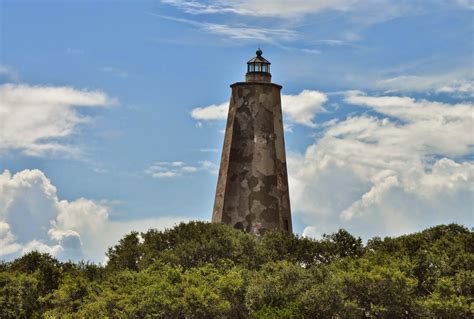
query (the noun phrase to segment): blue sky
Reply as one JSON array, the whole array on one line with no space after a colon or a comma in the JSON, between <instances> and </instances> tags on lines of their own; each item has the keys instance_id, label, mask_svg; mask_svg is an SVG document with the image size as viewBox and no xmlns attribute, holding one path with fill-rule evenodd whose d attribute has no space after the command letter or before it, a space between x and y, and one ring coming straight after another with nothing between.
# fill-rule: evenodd
<instances>
[{"instance_id":1,"label":"blue sky","mask_svg":"<svg viewBox=\"0 0 474 319\"><path fill-rule=\"evenodd\" d=\"M170 227L177 222L195 219L210 221L231 83L243 80L247 62L259 46L272 64L272 80L282 85L291 200L295 232L315 237L344 228L366 239L375 236L398 235L441 223L457 222L473 227L473 96L473 16L474 2L466 0L397 1L313 0L106 1L0 1L0 258L10 259L35 248L60 257L104 261L104 250L128 231Z\"/></svg>"}]
</instances>

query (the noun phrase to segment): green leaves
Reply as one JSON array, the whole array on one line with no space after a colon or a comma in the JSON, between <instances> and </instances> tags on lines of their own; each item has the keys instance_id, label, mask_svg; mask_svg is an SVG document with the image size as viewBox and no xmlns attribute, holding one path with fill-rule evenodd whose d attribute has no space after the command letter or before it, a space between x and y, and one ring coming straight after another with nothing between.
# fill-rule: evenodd
<instances>
[{"instance_id":1,"label":"green leaves","mask_svg":"<svg viewBox=\"0 0 474 319\"><path fill-rule=\"evenodd\" d=\"M40 294L38 290L38 280L32 276L20 274L1 272L0 275L0 318L33 318L37 317L36 313L39 308L38 298Z\"/></svg>"},{"instance_id":2,"label":"green leaves","mask_svg":"<svg viewBox=\"0 0 474 319\"><path fill-rule=\"evenodd\" d=\"M109 259L108 264L108 268L117 270L124 269L138 271L140 259L142 258L142 248L140 244L139 234L137 232L133 232L123 237L119 242L119 244L112 248L109 248L108 253L106 254Z\"/></svg>"},{"instance_id":3,"label":"green leaves","mask_svg":"<svg viewBox=\"0 0 474 319\"><path fill-rule=\"evenodd\" d=\"M2 263L0 269L0 318L278 318L468 318L473 316L474 276L474 240L472 231L458 225L442 225L417 233L396 238L372 238L364 248L361 240L343 230L316 240L275 232L267 232L259 237L219 224L192 222L162 232L154 230L142 233L133 232L124 236L117 245L108 250L109 263L104 267L87 263L61 263L49 255L32 252L10 263Z\"/></svg>"},{"instance_id":4,"label":"green leaves","mask_svg":"<svg viewBox=\"0 0 474 319\"><path fill-rule=\"evenodd\" d=\"M285 261L278 261L280 262L269 263L263 266L261 270L253 274L250 279L245 297L246 303L252 317L265 318L272 318L279 317L292 318L298 315L300 307L299 296L310 287L309 273L304 270L301 266Z\"/></svg>"}]
</instances>

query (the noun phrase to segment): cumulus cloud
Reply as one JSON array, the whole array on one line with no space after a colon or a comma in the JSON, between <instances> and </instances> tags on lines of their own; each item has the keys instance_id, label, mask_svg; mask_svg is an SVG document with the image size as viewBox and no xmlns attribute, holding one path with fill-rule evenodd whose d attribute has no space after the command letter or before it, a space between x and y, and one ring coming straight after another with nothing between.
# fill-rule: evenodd
<instances>
[{"instance_id":1,"label":"cumulus cloud","mask_svg":"<svg viewBox=\"0 0 474 319\"><path fill-rule=\"evenodd\" d=\"M288 162L291 195L293 211L299 213L306 224L318 228L309 228L305 233L314 233L315 229L323 233L333 232L341 226L367 238L377 235L397 235L423 228L434 224L456 222L472 226L472 218L474 198L474 164L468 159L473 153L474 138L472 131L474 124L474 106L468 103L452 104L392 96L368 96L360 92L348 92L345 102L375 111L375 115L352 116L340 121L328 122L321 138L308 148L304 154L290 154Z\"/></svg>"},{"instance_id":2,"label":"cumulus cloud","mask_svg":"<svg viewBox=\"0 0 474 319\"><path fill-rule=\"evenodd\" d=\"M311 127L315 126L313 120L317 113L325 112L323 105L327 100L327 96L322 92L311 90L304 90L296 95L282 95L281 99L282 103L282 112L287 116L287 120L292 123L299 124ZM217 105L215 104L205 107L199 107L192 110L191 115L194 119L203 121L206 120L224 120L227 118L228 106L228 102ZM287 129L292 130L290 125Z\"/></svg>"},{"instance_id":3,"label":"cumulus cloud","mask_svg":"<svg viewBox=\"0 0 474 319\"><path fill-rule=\"evenodd\" d=\"M0 150L17 149L28 155L41 156L53 153L73 155L78 154L79 149L64 142L66 138L74 134L78 126L89 122L90 118L80 114L78 107L103 107L114 105L116 101L100 91L79 90L68 87L40 86L32 86L24 84L5 84L0 86Z\"/></svg>"},{"instance_id":4,"label":"cumulus cloud","mask_svg":"<svg viewBox=\"0 0 474 319\"><path fill-rule=\"evenodd\" d=\"M443 155L448 156L460 156L468 154L473 150L473 142L472 129L474 124L473 119L473 104L467 103L452 104L422 100L417 101L409 97L384 96L378 97L367 96L358 92L350 92L346 98L346 102L370 108L383 115L395 118L403 121L403 125L392 124L387 118L384 123L384 129L379 130L379 134L387 134L381 143L392 143L392 145L404 146L403 150L407 150L425 156Z\"/></svg>"},{"instance_id":5,"label":"cumulus cloud","mask_svg":"<svg viewBox=\"0 0 474 319\"><path fill-rule=\"evenodd\" d=\"M321 234L318 233L317 228L318 227L312 226L307 226L303 231L302 236L305 237L314 238L318 238Z\"/></svg>"},{"instance_id":6,"label":"cumulus cloud","mask_svg":"<svg viewBox=\"0 0 474 319\"><path fill-rule=\"evenodd\" d=\"M22 245L16 242L16 238L11 231L11 229L10 225L5 222L1 221L0 222L0 252L5 255L11 254L16 252L22 249Z\"/></svg>"},{"instance_id":7,"label":"cumulus cloud","mask_svg":"<svg viewBox=\"0 0 474 319\"><path fill-rule=\"evenodd\" d=\"M291 122L303 125L310 126L314 126L313 119L317 113L325 112L323 105L327 100L327 96L321 92L310 90L304 90L297 95L282 95L282 111L288 118Z\"/></svg>"},{"instance_id":8,"label":"cumulus cloud","mask_svg":"<svg viewBox=\"0 0 474 319\"><path fill-rule=\"evenodd\" d=\"M50 253L63 260L72 259L77 260L84 259L103 263L107 248L115 244L124 234L133 230L144 231L150 228L168 228L187 218L167 217L125 221L115 221L110 219L111 208L94 200L82 198L71 201L58 199L57 189L45 175L39 170L23 170L13 175L7 170L0 175L0 258L13 258L23 253L34 250Z\"/></svg>"},{"instance_id":9,"label":"cumulus cloud","mask_svg":"<svg viewBox=\"0 0 474 319\"><path fill-rule=\"evenodd\" d=\"M194 119L199 120L225 120L227 117L229 102L225 102L218 105L214 104L205 107L201 107L195 108L191 111L191 115Z\"/></svg>"}]
</instances>

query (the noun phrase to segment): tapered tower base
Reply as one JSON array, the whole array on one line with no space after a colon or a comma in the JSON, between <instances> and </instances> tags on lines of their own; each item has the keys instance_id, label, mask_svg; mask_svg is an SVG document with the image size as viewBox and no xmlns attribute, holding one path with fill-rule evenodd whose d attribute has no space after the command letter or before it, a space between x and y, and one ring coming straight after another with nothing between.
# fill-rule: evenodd
<instances>
[{"instance_id":1,"label":"tapered tower base","mask_svg":"<svg viewBox=\"0 0 474 319\"><path fill-rule=\"evenodd\" d=\"M231 85L232 93L229 109L223 150L213 213L212 222L223 223L253 233L260 234L267 230L281 230L292 234L292 226L289 195L280 94L281 86L276 84L270 83L269 78L262 77L263 81L258 81L258 77L251 76L247 73L247 82L239 82Z\"/></svg>"}]
</instances>

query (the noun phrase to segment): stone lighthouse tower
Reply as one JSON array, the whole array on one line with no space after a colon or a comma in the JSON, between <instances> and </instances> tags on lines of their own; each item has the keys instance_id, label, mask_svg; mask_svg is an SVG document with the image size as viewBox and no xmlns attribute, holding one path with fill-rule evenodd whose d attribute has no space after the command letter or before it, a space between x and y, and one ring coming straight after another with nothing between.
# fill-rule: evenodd
<instances>
[{"instance_id":1,"label":"stone lighthouse tower","mask_svg":"<svg viewBox=\"0 0 474 319\"><path fill-rule=\"evenodd\" d=\"M267 230L280 230L285 232L292 233L292 225L288 187L288 183L280 93L282 86L271 83L270 64L262 55L262 51L258 49L255 57L247 62L246 81L231 84L232 92L229 109L213 213L212 222L226 224L236 228L257 234L262 233Z\"/></svg>"}]
</instances>

